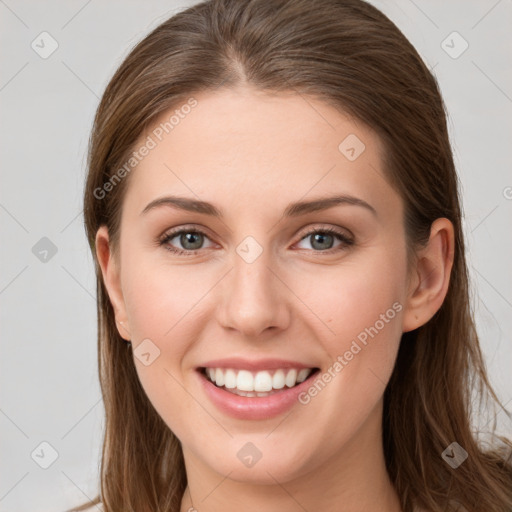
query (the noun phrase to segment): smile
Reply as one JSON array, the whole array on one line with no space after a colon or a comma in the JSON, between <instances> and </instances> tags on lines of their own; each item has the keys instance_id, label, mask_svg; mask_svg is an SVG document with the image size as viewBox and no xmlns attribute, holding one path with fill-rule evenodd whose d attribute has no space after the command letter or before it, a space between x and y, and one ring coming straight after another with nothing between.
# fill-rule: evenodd
<instances>
[{"instance_id":1,"label":"smile","mask_svg":"<svg viewBox=\"0 0 512 512\"><path fill-rule=\"evenodd\" d=\"M218 387L240 396L253 397L260 397L269 396L286 387L291 388L304 381L309 377L315 368L303 368L301 369L293 368L266 370L255 372L241 369L221 368L204 368L204 374L209 380Z\"/></svg>"},{"instance_id":2,"label":"smile","mask_svg":"<svg viewBox=\"0 0 512 512\"><path fill-rule=\"evenodd\" d=\"M255 371L241 368L232 368L210 366L197 368L197 372L202 388L211 403L221 412L237 419L244 420L257 420L270 419L291 409L298 406L304 410L308 410L298 401L298 396L309 387L321 370L317 368L275 368Z\"/></svg>"}]
</instances>

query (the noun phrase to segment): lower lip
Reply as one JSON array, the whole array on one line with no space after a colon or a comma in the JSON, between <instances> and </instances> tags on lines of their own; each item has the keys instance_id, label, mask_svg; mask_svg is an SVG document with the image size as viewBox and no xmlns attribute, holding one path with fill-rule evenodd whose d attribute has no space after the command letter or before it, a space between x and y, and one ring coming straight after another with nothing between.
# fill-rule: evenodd
<instances>
[{"instance_id":1,"label":"lower lip","mask_svg":"<svg viewBox=\"0 0 512 512\"><path fill-rule=\"evenodd\" d=\"M279 392L266 397L245 397L237 395L218 387L207 379L202 372L198 370L198 374L206 393L217 408L227 414L238 419L249 420L259 420L272 418L289 410L295 404L299 404L298 395L309 387L312 381L318 374L319 370L314 371L306 380L294 387L285 389Z\"/></svg>"}]
</instances>

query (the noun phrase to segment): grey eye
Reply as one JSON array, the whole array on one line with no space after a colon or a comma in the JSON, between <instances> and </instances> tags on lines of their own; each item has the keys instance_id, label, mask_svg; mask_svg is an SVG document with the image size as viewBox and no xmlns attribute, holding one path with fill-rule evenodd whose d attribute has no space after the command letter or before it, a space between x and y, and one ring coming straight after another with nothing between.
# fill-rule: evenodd
<instances>
[{"instance_id":1,"label":"grey eye","mask_svg":"<svg viewBox=\"0 0 512 512\"><path fill-rule=\"evenodd\" d=\"M334 239L333 235L318 232L307 236L312 240L311 244L313 248L321 250L330 249L334 243Z\"/></svg>"},{"instance_id":2,"label":"grey eye","mask_svg":"<svg viewBox=\"0 0 512 512\"><path fill-rule=\"evenodd\" d=\"M185 250L196 250L200 248L203 242L204 236L200 233L190 231L192 232L184 232L179 235L179 241L182 246Z\"/></svg>"}]
</instances>

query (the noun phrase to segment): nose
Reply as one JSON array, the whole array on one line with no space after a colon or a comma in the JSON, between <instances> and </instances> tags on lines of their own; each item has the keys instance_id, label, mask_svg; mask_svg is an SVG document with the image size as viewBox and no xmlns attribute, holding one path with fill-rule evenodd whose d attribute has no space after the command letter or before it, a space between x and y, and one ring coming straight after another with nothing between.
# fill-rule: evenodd
<instances>
[{"instance_id":1,"label":"nose","mask_svg":"<svg viewBox=\"0 0 512 512\"><path fill-rule=\"evenodd\" d=\"M221 305L218 310L220 323L225 328L237 331L245 337L253 339L263 335L267 330L273 337L278 330L285 329L288 325L290 316L288 304L289 299L286 286L283 279L276 270L270 268L271 262L266 251L264 251L255 261L249 262L237 254L234 255L234 263L232 269L223 281Z\"/></svg>"}]
</instances>

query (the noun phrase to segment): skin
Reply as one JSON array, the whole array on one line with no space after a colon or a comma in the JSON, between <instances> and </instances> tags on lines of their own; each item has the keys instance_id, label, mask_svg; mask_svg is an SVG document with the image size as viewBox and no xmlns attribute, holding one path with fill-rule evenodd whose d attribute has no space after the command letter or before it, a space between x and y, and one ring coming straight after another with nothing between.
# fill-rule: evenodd
<instances>
[{"instance_id":1,"label":"skin","mask_svg":"<svg viewBox=\"0 0 512 512\"><path fill-rule=\"evenodd\" d=\"M133 342L133 351L147 337L160 349L160 356L148 367L133 357L140 381L154 407L183 444L188 483L180 511L224 511L299 510L350 511L376 510L400 512L399 500L386 472L381 436L384 389L391 375L402 333L423 325L439 310L447 291L453 256L453 226L446 218L433 222L430 240L408 272L402 199L383 177L381 141L371 129L317 99L291 94L271 95L246 87L196 94L198 105L132 171L122 211L119 257L112 253L106 227L99 228L96 239L97 254L122 337ZM308 405L295 404L289 413L258 421L237 420L216 409L202 389L194 368L213 358L236 356L255 359L270 357L298 360L326 371L338 357L346 352L355 338L397 302L403 307ZM292 218L281 217L289 202L328 196L337 193L359 197L376 209L376 215L359 206L346 204ZM170 228L191 225L208 233L196 255L175 255L155 241ZM149 201L172 194L212 202L225 213L223 219L163 206L141 215ZM319 245L305 231L336 226L355 240L353 246L344 246L336 237ZM366 148L355 161L349 161L337 147L350 134L356 134ZM246 236L252 236L264 251L249 265L235 250ZM263 455L251 469L240 462L236 453L251 441ZM187 250L177 235L168 245ZM155 125L170 116L167 112Z\"/></svg>"}]
</instances>

